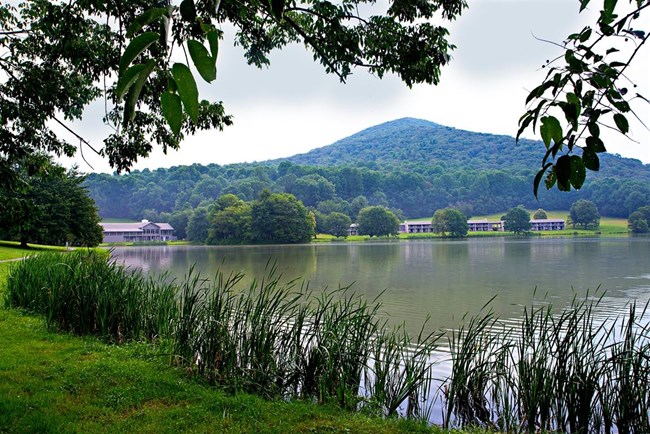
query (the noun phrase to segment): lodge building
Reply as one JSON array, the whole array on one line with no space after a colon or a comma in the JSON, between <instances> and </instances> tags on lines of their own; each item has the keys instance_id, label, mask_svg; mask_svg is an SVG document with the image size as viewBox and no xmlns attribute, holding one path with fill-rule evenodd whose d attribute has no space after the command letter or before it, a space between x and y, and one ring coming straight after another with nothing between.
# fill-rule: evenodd
<instances>
[{"instance_id":1,"label":"lodge building","mask_svg":"<svg viewBox=\"0 0 650 434\"><path fill-rule=\"evenodd\" d=\"M107 243L116 242L134 242L157 241L172 241L178 238L173 235L174 229L169 223L156 223L143 220L141 222L135 223L100 223L103 229L103 242Z\"/></svg>"}]
</instances>

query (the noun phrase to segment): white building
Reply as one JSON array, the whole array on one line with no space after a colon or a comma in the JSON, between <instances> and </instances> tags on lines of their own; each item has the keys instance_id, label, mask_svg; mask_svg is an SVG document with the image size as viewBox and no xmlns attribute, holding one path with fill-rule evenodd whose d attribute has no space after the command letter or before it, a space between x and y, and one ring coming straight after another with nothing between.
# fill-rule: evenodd
<instances>
[{"instance_id":1,"label":"white building","mask_svg":"<svg viewBox=\"0 0 650 434\"><path fill-rule=\"evenodd\" d=\"M168 223L156 223L143 220L141 222L135 223L100 223L103 229L103 242L107 243L116 242L131 242L154 241L172 241L178 239L173 234L174 228Z\"/></svg>"}]
</instances>

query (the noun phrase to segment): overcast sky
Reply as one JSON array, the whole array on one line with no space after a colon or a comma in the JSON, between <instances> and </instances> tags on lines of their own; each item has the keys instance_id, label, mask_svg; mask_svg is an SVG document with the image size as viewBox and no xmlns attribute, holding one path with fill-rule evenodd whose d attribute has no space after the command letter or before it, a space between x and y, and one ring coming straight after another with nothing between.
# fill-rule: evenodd
<instances>
[{"instance_id":1,"label":"overcast sky","mask_svg":"<svg viewBox=\"0 0 650 434\"><path fill-rule=\"evenodd\" d=\"M370 126L404 117L414 117L461 129L487 133L516 135L518 119L525 110L524 102L529 90L541 82L545 73L541 66L545 60L559 55L559 49L536 38L560 42L569 34L581 30L588 22L589 14L578 14L579 0L469 0L470 6L456 22L447 23L451 33L450 40L457 46L451 63L443 69L441 83L437 86L417 85L410 89L393 75L380 80L361 69L356 70L345 85L333 75L327 75L302 46L293 45L272 54L270 67L260 70L246 64L240 48L232 46L232 33L227 31L220 48L217 80L211 85L200 85L201 98L224 101L227 112L233 115L235 124L224 131L203 132L185 140L178 151L164 155L159 150L134 165L136 169L166 167L196 163L230 163L259 161L292 155L327 145ZM638 144L613 134L607 144L609 151L650 163L650 133L638 123L634 123L632 134ZM83 124L75 127L95 145L100 146L106 131L95 121L103 115L103 102L88 109ZM647 46L629 76L635 79L642 94L650 89L650 58ZM108 162L84 152L96 172L112 172ZM650 109L644 104L637 113L650 126ZM77 158L81 171L94 171Z\"/></svg>"}]
</instances>

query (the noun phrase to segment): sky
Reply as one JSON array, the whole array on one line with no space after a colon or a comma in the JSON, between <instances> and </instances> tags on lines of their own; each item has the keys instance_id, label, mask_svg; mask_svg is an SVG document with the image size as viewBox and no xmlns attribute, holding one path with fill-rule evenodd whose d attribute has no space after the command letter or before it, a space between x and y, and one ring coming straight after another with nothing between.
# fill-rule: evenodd
<instances>
[{"instance_id":1,"label":"sky","mask_svg":"<svg viewBox=\"0 0 650 434\"><path fill-rule=\"evenodd\" d=\"M168 167L192 164L224 164L259 161L290 156L327 145L371 126L403 117L414 117L461 129L486 133L516 135L518 118L525 112L525 99L529 91L542 82L546 72L541 65L562 53L558 47L541 40L560 42L569 34L580 31L593 17L593 12L578 14L579 0L469 0L469 7L455 22L442 22L450 31L450 41L457 46L451 63L443 68L439 86L417 85L410 89L392 74L380 80L363 69L355 69L345 85L336 76L325 74L323 69L301 45L293 44L272 54L270 67L261 69L246 64L241 48L233 46L233 30L224 27L225 37L220 46L217 80L211 84L204 83L199 86L201 98L223 101L227 113L234 115L234 124L223 131L201 132L184 140L179 151L170 151L166 156L157 148L148 158L139 160L133 169ZM613 133L605 133L608 151L650 163L650 132L638 122L631 122L633 142ZM96 147L101 147L102 139L110 132L99 122L104 112L103 101L92 105L84 114L84 121L73 126ZM628 76L633 78L641 93L650 91L650 50L646 46ZM108 162L86 150L84 154L90 166L78 156L65 165L77 164L82 172L112 172ZM637 107L639 117L650 127L649 103ZM528 131L527 137L536 138Z\"/></svg>"}]
</instances>

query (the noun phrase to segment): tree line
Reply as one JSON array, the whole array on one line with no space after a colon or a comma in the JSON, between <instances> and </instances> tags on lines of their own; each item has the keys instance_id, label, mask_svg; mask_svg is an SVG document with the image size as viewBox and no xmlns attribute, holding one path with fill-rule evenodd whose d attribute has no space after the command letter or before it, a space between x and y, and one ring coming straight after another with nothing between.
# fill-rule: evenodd
<instances>
[{"instance_id":1,"label":"tree line","mask_svg":"<svg viewBox=\"0 0 650 434\"><path fill-rule=\"evenodd\" d=\"M114 217L155 220L175 218L179 220L196 208L210 204L224 194L233 194L245 201L255 200L263 190L292 194L314 213L329 214L333 212L344 214L354 220L361 209L367 206L385 206L393 210L400 219L432 215L436 210L450 207L462 210L467 216L490 214L521 204L527 208L568 209L576 200L583 199L593 202L605 216L626 217L641 206L650 205L650 184L637 179L615 178L591 179L583 190L564 193L553 191L541 191L539 202L534 197L531 190L532 174L513 174L503 170L448 170L439 165L424 165L407 168L397 165L380 169L338 166L330 167L297 165L287 162L278 164L194 165L164 169L136 171L128 175L90 174L85 182L103 217Z\"/></svg>"}]
</instances>

